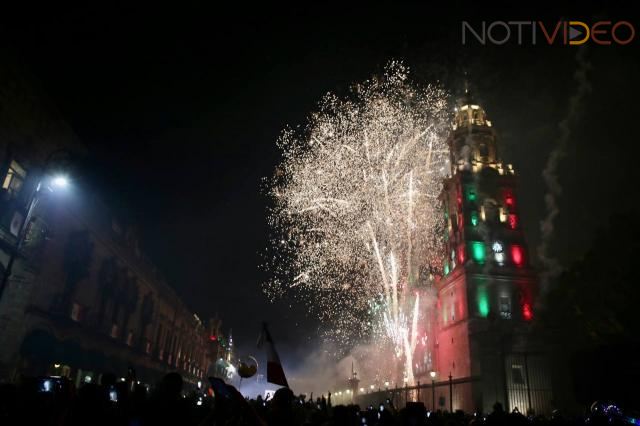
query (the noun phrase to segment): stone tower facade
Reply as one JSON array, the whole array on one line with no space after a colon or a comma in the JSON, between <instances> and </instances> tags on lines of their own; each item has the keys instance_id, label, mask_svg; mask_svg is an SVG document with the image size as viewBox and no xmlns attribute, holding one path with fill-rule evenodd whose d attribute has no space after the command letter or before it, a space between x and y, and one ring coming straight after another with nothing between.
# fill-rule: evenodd
<instances>
[{"instance_id":1,"label":"stone tower facade","mask_svg":"<svg viewBox=\"0 0 640 426\"><path fill-rule=\"evenodd\" d=\"M503 163L499 157L495 132L483 108L475 103L468 92L456 109L453 127L449 139L451 174L445 182L440 196L444 209L445 250L442 267L443 277L436 282L437 300L436 338L433 342L433 370L439 380L460 381L452 408L489 411L495 402L501 402L508 410L518 406L521 411L538 406L532 398L533 374L538 378L542 367L540 358L535 355L528 338L536 292L536 276L529 262L529 253L521 225L517 193L517 174L511 165ZM537 380L538 387L544 387L543 379Z\"/></svg>"}]
</instances>

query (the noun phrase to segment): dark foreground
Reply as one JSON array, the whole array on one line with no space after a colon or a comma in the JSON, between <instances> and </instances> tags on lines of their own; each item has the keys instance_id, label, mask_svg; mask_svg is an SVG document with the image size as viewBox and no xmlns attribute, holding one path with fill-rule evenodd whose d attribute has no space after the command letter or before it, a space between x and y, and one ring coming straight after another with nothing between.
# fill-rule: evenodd
<instances>
[{"instance_id":1,"label":"dark foreground","mask_svg":"<svg viewBox=\"0 0 640 426\"><path fill-rule=\"evenodd\" d=\"M271 400L247 400L233 387L213 378L211 388L184 392L182 379L178 374L172 373L165 376L155 389L149 390L147 386L131 382L117 381L109 375L104 376L100 384L86 383L77 389L64 380L50 378L27 380L22 385L0 384L0 425L112 425L135 426L184 425L250 425L263 426L334 425L373 426L396 425L472 425L476 426L513 425L609 425L640 424L638 420L622 413L615 406L597 405L587 417L567 418L556 412L552 417L536 416L525 416L517 412L507 413L497 404L492 413L480 414L429 412L420 404L410 404L400 410L387 401L375 407L340 406L332 406L331 399L296 396L288 389L280 389Z\"/></svg>"}]
</instances>

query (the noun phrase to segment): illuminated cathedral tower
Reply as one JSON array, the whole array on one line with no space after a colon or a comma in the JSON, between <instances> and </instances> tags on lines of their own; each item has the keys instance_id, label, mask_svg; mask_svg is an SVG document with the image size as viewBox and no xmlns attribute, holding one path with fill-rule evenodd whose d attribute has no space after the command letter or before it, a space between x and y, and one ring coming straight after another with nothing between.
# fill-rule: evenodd
<instances>
[{"instance_id":1,"label":"illuminated cathedral tower","mask_svg":"<svg viewBox=\"0 0 640 426\"><path fill-rule=\"evenodd\" d=\"M528 330L534 316L533 301L536 294L536 277L529 263L529 254L521 226L519 203L516 192L517 174L511 165L503 163L498 154L495 132L483 108L475 103L468 92L456 110L454 123L448 142L450 153L451 177L445 181L441 196L444 208L446 251L443 261L443 277L436 283L437 297L437 337L434 343L434 369L438 381L452 380L456 387L453 398L453 408L489 411L497 400L507 409L517 407L523 412L530 408L545 409L538 400L549 396L540 396L536 389L546 388L541 359L532 348ZM448 390L439 397L441 401L449 397Z\"/></svg>"}]
</instances>

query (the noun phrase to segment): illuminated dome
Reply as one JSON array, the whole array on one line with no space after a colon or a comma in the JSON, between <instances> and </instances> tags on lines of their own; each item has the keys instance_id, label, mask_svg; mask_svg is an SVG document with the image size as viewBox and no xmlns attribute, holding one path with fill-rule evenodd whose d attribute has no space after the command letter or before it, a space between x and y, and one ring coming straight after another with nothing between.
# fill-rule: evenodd
<instances>
[{"instance_id":1,"label":"illuminated dome","mask_svg":"<svg viewBox=\"0 0 640 426\"><path fill-rule=\"evenodd\" d=\"M465 89L465 95L460 106L456 107L455 111L456 113L453 126L454 130L464 127L473 126L484 126L491 127L491 123L487 118L486 113L483 108L476 104L474 102L469 91Z\"/></svg>"},{"instance_id":2,"label":"illuminated dome","mask_svg":"<svg viewBox=\"0 0 640 426\"><path fill-rule=\"evenodd\" d=\"M483 172L488 173L494 172L500 175L514 173L512 165L503 165L499 158L497 150L496 135L484 109L472 98L470 91L466 88L463 97L458 101L452 126L453 130L448 140L448 145L450 149L452 174L464 170L474 172Z\"/></svg>"}]
</instances>

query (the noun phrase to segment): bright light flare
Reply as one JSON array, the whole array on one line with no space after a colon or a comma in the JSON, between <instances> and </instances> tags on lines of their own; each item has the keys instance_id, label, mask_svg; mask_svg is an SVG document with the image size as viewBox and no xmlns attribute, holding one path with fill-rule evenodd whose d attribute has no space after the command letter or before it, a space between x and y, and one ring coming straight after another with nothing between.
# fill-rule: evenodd
<instances>
[{"instance_id":1,"label":"bright light flare","mask_svg":"<svg viewBox=\"0 0 640 426\"><path fill-rule=\"evenodd\" d=\"M69 185L69 181L67 177L62 175L57 175L59 176L54 176L51 180L51 184L53 188L59 189L63 189L67 187Z\"/></svg>"}]
</instances>

